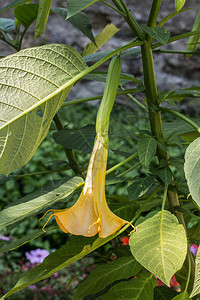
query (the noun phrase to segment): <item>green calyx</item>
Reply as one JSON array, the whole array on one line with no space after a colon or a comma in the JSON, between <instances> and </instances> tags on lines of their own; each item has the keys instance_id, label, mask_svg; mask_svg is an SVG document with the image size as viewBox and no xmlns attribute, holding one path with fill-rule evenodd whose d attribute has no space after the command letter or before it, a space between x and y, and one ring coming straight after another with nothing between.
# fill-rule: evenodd
<instances>
[{"instance_id":1,"label":"green calyx","mask_svg":"<svg viewBox=\"0 0 200 300\"><path fill-rule=\"evenodd\" d=\"M112 59L109 66L107 78L103 96L98 110L96 122L96 131L99 138L106 148L108 148L108 144L109 140L108 138L109 120L110 116L116 96L119 84L120 77L122 64L120 56L117 56Z\"/></svg>"}]
</instances>

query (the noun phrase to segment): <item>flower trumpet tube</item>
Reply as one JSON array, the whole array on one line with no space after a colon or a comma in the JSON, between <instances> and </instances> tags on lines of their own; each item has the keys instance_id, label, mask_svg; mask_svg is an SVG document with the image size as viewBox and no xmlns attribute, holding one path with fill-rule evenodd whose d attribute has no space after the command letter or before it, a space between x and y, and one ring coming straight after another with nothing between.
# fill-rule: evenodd
<instances>
[{"instance_id":1,"label":"flower trumpet tube","mask_svg":"<svg viewBox=\"0 0 200 300\"><path fill-rule=\"evenodd\" d=\"M99 233L99 237L104 238L114 233L127 223L130 223L115 215L108 207L105 196L105 180L107 161L107 156L108 150L102 143L97 136L89 164L84 187L77 202L69 209L61 210L52 210L58 225L63 232L90 237Z\"/></svg>"}]
</instances>

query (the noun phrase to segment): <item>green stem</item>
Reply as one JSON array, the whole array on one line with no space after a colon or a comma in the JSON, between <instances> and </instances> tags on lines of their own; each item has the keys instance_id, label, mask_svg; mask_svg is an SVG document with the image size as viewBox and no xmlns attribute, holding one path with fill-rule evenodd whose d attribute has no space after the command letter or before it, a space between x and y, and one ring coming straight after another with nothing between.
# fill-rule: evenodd
<instances>
[{"instance_id":1,"label":"green stem","mask_svg":"<svg viewBox=\"0 0 200 300\"><path fill-rule=\"evenodd\" d=\"M190 253L190 249L188 249L187 258L188 256L188 275L186 285L184 291L187 291L188 290L189 282L190 284L191 269L191 260Z\"/></svg>"},{"instance_id":2,"label":"green stem","mask_svg":"<svg viewBox=\"0 0 200 300\"><path fill-rule=\"evenodd\" d=\"M124 2L123 0L113 0L113 2L116 6L123 14L123 16L127 23L131 29L140 39L141 40L143 40L143 32L139 25L132 15L131 14Z\"/></svg>"},{"instance_id":3,"label":"green stem","mask_svg":"<svg viewBox=\"0 0 200 300\"><path fill-rule=\"evenodd\" d=\"M83 177L82 171L80 166L79 165L77 160L72 150L67 148L64 148L64 150L66 154L67 158L69 162L69 164L71 168L74 172L77 175L81 175ZM54 122L58 130L60 130L64 128L62 124L60 119L57 114L54 117Z\"/></svg>"},{"instance_id":4,"label":"green stem","mask_svg":"<svg viewBox=\"0 0 200 300\"><path fill-rule=\"evenodd\" d=\"M127 93L127 95L132 101L133 99L134 104L135 103L141 108L147 112L148 112L147 108L134 97L129 93ZM121 90L124 91L125 91L125 90L121 84L119 85Z\"/></svg>"},{"instance_id":5,"label":"green stem","mask_svg":"<svg viewBox=\"0 0 200 300\"><path fill-rule=\"evenodd\" d=\"M196 130L199 132L200 132L200 127L194 122L186 116L180 113L181 112L174 111L174 110L162 107L160 107L159 110L163 112L167 112L174 115L183 120L189 124Z\"/></svg>"},{"instance_id":6,"label":"green stem","mask_svg":"<svg viewBox=\"0 0 200 300\"><path fill-rule=\"evenodd\" d=\"M63 171L68 170L71 168L69 167L62 167L64 168L60 168L52 170L37 172L30 173L19 175L13 176L13 178L17 179L22 178L27 176L31 176L42 175L53 173L55 172L59 172Z\"/></svg>"},{"instance_id":7,"label":"green stem","mask_svg":"<svg viewBox=\"0 0 200 300\"><path fill-rule=\"evenodd\" d=\"M168 42L166 43L168 44L178 40L180 40L184 38L185 38L198 34L200 34L200 30L196 31L194 31L185 33L180 35L174 36L176 37L169 38ZM159 42L156 42L158 43L154 43L152 46L152 49L155 49L161 46L165 46Z\"/></svg>"},{"instance_id":8,"label":"green stem","mask_svg":"<svg viewBox=\"0 0 200 300\"><path fill-rule=\"evenodd\" d=\"M117 177L121 177L125 175L136 168L142 164L139 162L137 163L136 164L125 171L118 175L117 176Z\"/></svg>"},{"instance_id":9,"label":"green stem","mask_svg":"<svg viewBox=\"0 0 200 300\"><path fill-rule=\"evenodd\" d=\"M151 42L147 41L145 41L141 48L142 54L143 69L144 77L144 84L146 87L145 92L147 100L148 107L149 113L149 117L152 135L157 139L157 141L164 145L164 140L162 128L161 118L161 114L160 113L157 109L158 105L157 100L157 89L155 81L154 67L153 62L153 56L151 46ZM162 159L166 160L167 158L167 152L162 148L158 146L157 151L157 155L160 161Z\"/></svg>"},{"instance_id":10,"label":"green stem","mask_svg":"<svg viewBox=\"0 0 200 300\"><path fill-rule=\"evenodd\" d=\"M159 11L161 3L161 0L153 0L153 1L149 17L147 24L147 26L151 27L155 27L156 26L157 18Z\"/></svg>"},{"instance_id":11,"label":"green stem","mask_svg":"<svg viewBox=\"0 0 200 300\"><path fill-rule=\"evenodd\" d=\"M65 102L62 106L67 106L75 104L78 104L90 101L97 100L101 99L103 96L103 94L99 95L98 95L90 97L80 98L73 100ZM136 93L136 89L129 89L125 90L125 89L121 91L119 91L118 90L117 95L123 95L132 93Z\"/></svg>"},{"instance_id":12,"label":"green stem","mask_svg":"<svg viewBox=\"0 0 200 300\"><path fill-rule=\"evenodd\" d=\"M163 198L162 207L162 211L164 211L165 206L167 197L168 185L165 185L164 193Z\"/></svg>"},{"instance_id":13,"label":"green stem","mask_svg":"<svg viewBox=\"0 0 200 300\"><path fill-rule=\"evenodd\" d=\"M122 11L117 8L114 7L114 6L103 0L101 0L99 1L106 5L110 7L110 8L114 10L118 13L124 17L125 15Z\"/></svg>"},{"instance_id":14,"label":"green stem","mask_svg":"<svg viewBox=\"0 0 200 300\"><path fill-rule=\"evenodd\" d=\"M188 51L184 50L186 51L182 50L168 50L156 49L152 52L157 53L165 53L180 54L198 54L199 56L200 52L200 51Z\"/></svg>"},{"instance_id":15,"label":"green stem","mask_svg":"<svg viewBox=\"0 0 200 300\"><path fill-rule=\"evenodd\" d=\"M138 153L137 152L133 154L121 162L117 164L111 168L106 171L106 175L107 175L114 171L118 168L122 166L133 159L138 156Z\"/></svg>"}]
</instances>

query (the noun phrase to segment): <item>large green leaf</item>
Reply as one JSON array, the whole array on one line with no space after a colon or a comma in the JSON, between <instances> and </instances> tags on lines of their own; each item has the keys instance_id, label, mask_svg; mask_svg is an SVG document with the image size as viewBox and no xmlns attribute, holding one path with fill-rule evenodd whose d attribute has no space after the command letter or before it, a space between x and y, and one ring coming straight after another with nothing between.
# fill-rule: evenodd
<instances>
[{"instance_id":1,"label":"large green leaf","mask_svg":"<svg viewBox=\"0 0 200 300\"><path fill-rule=\"evenodd\" d=\"M25 27L28 28L37 17L38 11L38 4L22 4L24 5L17 6L14 11L15 18Z\"/></svg>"},{"instance_id":2,"label":"large green leaf","mask_svg":"<svg viewBox=\"0 0 200 300\"><path fill-rule=\"evenodd\" d=\"M142 165L147 168L150 165L151 161L155 155L157 146L157 144L156 140L152 137L148 136L150 137L145 137L140 140L138 146L138 153L139 159Z\"/></svg>"},{"instance_id":3,"label":"large green leaf","mask_svg":"<svg viewBox=\"0 0 200 300\"><path fill-rule=\"evenodd\" d=\"M46 26L47 21L49 16L51 5L53 0L40 0L39 3L39 5L37 17L35 31L35 38L37 38L41 36Z\"/></svg>"},{"instance_id":4,"label":"large green leaf","mask_svg":"<svg viewBox=\"0 0 200 300\"><path fill-rule=\"evenodd\" d=\"M31 269L23 275L12 289L5 295L0 299L1 300L32 284L49 277L59 270L68 266L72 263L82 258L93 251L100 247L115 237L123 232L127 227L127 225L116 233L106 238L88 238L80 236L73 236L69 242L68 242L62 247L51 254L47 257L45 259L42 264L36 267Z\"/></svg>"},{"instance_id":5,"label":"large green leaf","mask_svg":"<svg viewBox=\"0 0 200 300\"><path fill-rule=\"evenodd\" d=\"M195 34L197 35L190 36L187 44L187 51L195 51L196 48L199 42L200 38L200 34ZM195 22L193 26L192 31L195 31L200 30L200 8L197 15L197 16L195 20ZM191 56L191 54L188 54L187 57Z\"/></svg>"},{"instance_id":6,"label":"large green leaf","mask_svg":"<svg viewBox=\"0 0 200 300\"><path fill-rule=\"evenodd\" d=\"M128 281L124 281L119 283L112 287L111 288L106 294L101 297L102 300L109 300L113 299L118 300L124 299L129 300L153 300L153 285L152 274L147 273L143 273L143 274L137 276L137 278L134 278Z\"/></svg>"},{"instance_id":7,"label":"large green leaf","mask_svg":"<svg viewBox=\"0 0 200 300\"><path fill-rule=\"evenodd\" d=\"M189 189L189 190L194 201L200 206L200 138L197 138L189 145L186 151L185 156L185 162L184 167L185 175Z\"/></svg>"},{"instance_id":8,"label":"large green leaf","mask_svg":"<svg viewBox=\"0 0 200 300\"><path fill-rule=\"evenodd\" d=\"M135 276L141 269L142 268L140 264L135 261L137 260L130 258L132 257L122 257L108 264L104 264L99 267L90 273L86 280L81 283L78 287L74 296L74 300L77 299L81 299L86 296L91 294L96 293L102 290L108 285L114 282L114 281L133 276Z\"/></svg>"},{"instance_id":9,"label":"large green leaf","mask_svg":"<svg viewBox=\"0 0 200 300\"><path fill-rule=\"evenodd\" d=\"M154 274L162 281L169 286L172 275L181 268L185 259L187 251L187 240L184 228L178 221L177 218L168 211L161 211L151 218L138 225L135 232L131 235L130 240L130 245L131 251L136 260L141 264L148 270Z\"/></svg>"},{"instance_id":10,"label":"large green leaf","mask_svg":"<svg viewBox=\"0 0 200 300\"><path fill-rule=\"evenodd\" d=\"M143 28L145 31L146 32L152 37L156 39L156 40L162 44L167 44L168 41L170 37L170 33L166 28L162 28L158 27L152 28L145 25L144 24Z\"/></svg>"},{"instance_id":11,"label":"large green leaf","mask_svg":"<svg viewBox=\"0 0 200 300\"><path fill-rule=\"evenodd\" d=\"M39 213L43 210L50 208L54 208L52 206L57 202L61 201L66 198L76 190L79 186L83 184L83 179L80 177L74 177L68 181L56 184L54 187L50 186L45 187L33 193L27 195L21 199L10 206L4 209L0 213L0 228L5 227L12 224Z\"/></svg>"},{"instance_id":12,"label":"large green leaf","mask_svg":"<svg viewBox=\"0 0 200 300\"><path fill-rule=\"evenodd\" d=\"M190 296L191 298L199 294L200 294L200 248L199 246L197 253L195 261L195 277L193 289Z\"/></svg>"},{"instance_id":13,"label":"large green leaf","mask_svg":"<svg viewBox=\"0 0 200 300\"><path fill-rule=\"evenodd\" d=\"M69 0L69 2L67 4L67 18L69 18L76 14L87 7L98 1L99 0Z\"/></svg>"},{"instance_id":14,"label":"large green leaf","mask_svg":"<svg viewBox=\"0 0 200 300\"><path fill-rule=\"evenodd\" d=\"M95 138L96 134L95 127L94 125L88 125L84 127L83 127L78 130L69 129L65 128L54 133L53 136L55 142L69 149L72 149L77 150L82 152L91 153L93 148Z\"/></svg>"},{"instance_id":15,"label":"large green leaf","mask_svg":"<svg viewBox=\"0 0 200 300\"><path fill-rule=\"evenodd\" d=\"M22 50L17 53L1 59L0 64L1 101L0 106L0 174L8 175L9 173L25 164L29 161L48 132L52 119L64 101L72 86L81 76L87 66L81 56L72 47L54 44Z\"/></svg>"}]
</instances>

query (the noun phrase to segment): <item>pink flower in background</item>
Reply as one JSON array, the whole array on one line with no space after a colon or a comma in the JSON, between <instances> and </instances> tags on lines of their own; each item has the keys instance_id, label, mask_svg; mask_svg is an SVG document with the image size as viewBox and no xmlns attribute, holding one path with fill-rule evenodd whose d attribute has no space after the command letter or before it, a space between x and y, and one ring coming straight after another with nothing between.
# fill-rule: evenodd
<instances>
[{"instance_id":1,"label":"pink flower in background","mask_svg":"<svg viewBox=\"0 0 200 300\"><path fill-rule=\"evenodd\" d=\"M9 241L11 239L8 237L0 235L0 240Z\"/></svg>"},{"instance_id":2,"label":"pink flower in background","mask_svg":"<svg viewBox=\"0 0 200 300\"><path fill-rule=\"evenodd\" d=\"M124 246L125 245L129 245L129 237L127 236L125 236L121 238L121 240Z\"/></svg>"},{"instance_id":3,"label":"pink flower in background","mask_svg":"<svg viewBox=\"0 0 200 300\"><path fill-rule=\"evenodd\" d=\"M45 257L49 255L49 252L47 250L43 249L35 249L37 250L32 250L29 252L25 252L25 255L28 261L29 260L32 264L37 263L42 263L45 258Z\"/></svg>"},{"instance_id":4,"label":"pink flower in background","mask_svg":"<svg viewBox=\"0 0 200 300\"><path fill-rule=\"evenodd\" d=\"M194 244L192 244L190 248L190 251L194 254L192 255L196 256L198 248L200 247Z\"/></svg>"}]
</instances>

